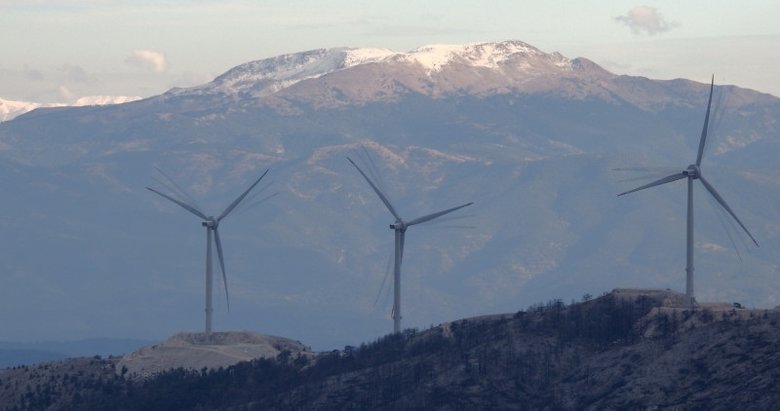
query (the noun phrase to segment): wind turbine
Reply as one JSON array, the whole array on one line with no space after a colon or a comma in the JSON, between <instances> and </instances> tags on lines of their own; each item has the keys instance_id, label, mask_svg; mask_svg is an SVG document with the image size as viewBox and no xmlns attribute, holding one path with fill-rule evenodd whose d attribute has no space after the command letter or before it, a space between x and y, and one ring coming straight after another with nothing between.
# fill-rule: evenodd
<instances>
[{"instance_id":1,"label":"wind turbine","mask_svg":"<svg viewBox=\"0 0 780 411\"><path fill-rule=\"evenodd\" d=\"M695 163L690 165L684 170L628 191L618 194L620 196L682 179L687 178L687 234L686 275L686 302L689 307L693 307L695 303L693 285L694 264L693 259L694 216L693 207L693 188L694 180L699 180L717 202L739 225L758 247L756 240L728 205L724 199L704 177L701 171L701 164L707 136L714 84L714 76L713 74L707 108L698 148L698 153Z\"/></svg>"},{"instance_id":2,"label":"wind turbine","mask_svg":"<svg viewBox=\"0 0 780 411\"><path fill-rule=\"evenodd\" d=\"M270 170L266 170L256 181L229 205L225 209L218 217L208 216L193 205L169 195L149 187L147 189L178 205L203 220L201 224L206 228L207 245L206 256L206 304L205 313L206 317L205 332L207 338L210 336L212 328L212 314L213 310L212 303L213 270L212 267L212 242L215 243L220 267L222 274L228 310L229 312L229 299L224 262L222 246L218 230L219 223L233 211L268 172ZM169 179L177 189L178 188L173 181ZM182 189L180 191L186 196Z\"/></svg>"},{"instance_id":3,"label":"wind turbine","mask_svg":"<svg viewBox=\"0 0 780 411\"><path fill-rule=\"evenodd\" d=\"M394 321L394 333L400 332L401 310L401 267L403 256L405 233L409 227L429 221L473 204L472 202L430 214L414 219L408 221L404 221L397 212L388 199L371 180L357 165L353 160L347 157L349 161L365 179L396 220L388 226L395 231L394 284L394 300L392 313L392 317Z\"/></svg>"}]
</instances>

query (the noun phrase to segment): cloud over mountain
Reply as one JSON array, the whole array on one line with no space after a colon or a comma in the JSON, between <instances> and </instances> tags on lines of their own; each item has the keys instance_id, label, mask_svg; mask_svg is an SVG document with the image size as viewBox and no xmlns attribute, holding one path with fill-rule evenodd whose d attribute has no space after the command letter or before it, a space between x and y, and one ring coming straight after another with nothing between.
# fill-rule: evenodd
<instances>
[{"instance_id":1,"label":"cloud over mountain","mask_svg":"<svg viewBox=\"0 0 780 411\"><path fill-rule=\"evenodd\" d=\"M157 51L145 49L136 49L126 58L125 62L130 65L142 68L143 69L152 71L156 73L162 73L167 70L168 64L166 57L163 53Z\"/></svg>"},{"instance_id":2,"label":"cloud over mountain","mask_svg":"<svg viewBox=\"0 0 780 411\"><path fill-rule=\"evenodd\" d=\"M645 5L641 5L633 8L624 15L615 17L615 20L628 26L634 34L640 34L644 32L649 35L654 35L660 33L666 32L678 26L680 23L667 21L663 15L659 12L657 8Z\"/></svg>"}]
</instances>

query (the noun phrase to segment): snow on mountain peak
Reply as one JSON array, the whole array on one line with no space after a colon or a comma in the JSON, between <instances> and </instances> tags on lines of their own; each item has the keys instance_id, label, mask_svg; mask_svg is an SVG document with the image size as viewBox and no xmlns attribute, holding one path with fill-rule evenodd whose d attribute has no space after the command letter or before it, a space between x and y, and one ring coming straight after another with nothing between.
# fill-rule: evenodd
<instances>
[{"instance_id":1,"label":"snow on mountain peak","mask_svg":"<svg viewBox=\"0 0 780 411\"><path fill-rule=\"evenodd\" d=\"M0 122L10 120L15 117L22 114L35 109L41 106L41 104L36 103L7 100L0 98Z\"/></svg>"},{"instance_id":2,"label":"snow on mountain peak","mask_svg":"<svg viewBox=\"0 0 780 411\"><path fill-rule=\"evenodd\" d=\"M393 54L392 50L382 49L365 49L334 48L330 49L317 49L304 52L282 55L266 59L254 61L237 66L216 78L212 83L187 89L175 89L168 92L173 95L186 94L226 94L247 93L257 96L267 95L306 79L315 78L345 68L381 60Z\"/></svg>"},{"instance_id":3,"label":"snow on mountain peak","mask_svg":"<svg viewBox=\"0 0 780 411\"><path fill-rule=\"evenodd\" d=\"M448 45L441 44L437 45L429 45L420 47L413 51L403 55L403 59L409 62L414 62L421 65L428 70L439 71L441 67L450 63L457 55L462 53L465 47L460 45Z\"/></svg>"},{"instance_id":4,"label":"snow on mountain peak","mask_svg":"<svg viewBox=\"0 0 780 411\"><path fill-rule=\"evenodd\" d=\"M388 58L399 54L399 53L388 49L380 48L357 48L353 49L346 49L346 53L344 63L345 68L358 65L382 61Z\"/></svg>"},{"instance_id":5,"label":"snow on mountain peak","mask_svg":"<svg viewBox=\"0 0 780 411\"><path fill-rule=\"evenodd\" d=\"M72 105L75 106L104 105L121 104L139 100L143 98L139 96L116 96L96 95L93 96L86 96L78 98Z\"/></svg>"},{"instance_id":6,"label":"snow on mountain peak","mask_svg":"<svg viewBox=\"0 0 780 411\"><path fill-rule=\"evenodd\" d=\"M515 59L519 67L530 67L534 64L530 60L542 60L546 63L564 69L571 69L571 61L558 53L547 54L523 42L517 41L505 41L496 43L476 43L461 45L451 45L439 44L423 46L409 52L398 52L383 48L343 48L321 49L282 55L266 59L254 61L237 66L218 77L211 83L186 89L174 89L168 92L169 95L188 95L209 94L230 95L243 94L256 97L269 95L302 81L323 76L333 72L371 63L394 62L421 66L428 75L442 71L446 66L456 63L469 66L500 70L503 64Z\"/></svg>"},{"instance_id":7,"label":"snow on mountain peak","mask_svg":"<svg viewBox=\"0 0 780 411\"><path fill-rule=\"evenodd\" d=\"M71 104L61 103L42 103L19 101L0 99L0 122L11 120L16 117L38 108L45 108L71 106L104 105L119 104L135 101L141 99L141 97L135 96L106 96L100 95L98 96L87 96L79 98Z\"/></svg>"},{"instance_id":8,"label":"snow on mountain peak","mask_svg":"<svg viewBox=\"0 0 780 411\"><path fill-rule=\"evenodd\" d=\"M547 56L547 54L525 43L518 41L508 41L497 43L476 43L461 45L432 45L424 46L404 55L405 60L418 63L430 71L440 71L445 66L454 62L460 62L471 66L498 69L502 63L517 55L532 56ZM561 63L568 64L568 60L556 54L561 57Z\"/></svg>"}]
</instances>

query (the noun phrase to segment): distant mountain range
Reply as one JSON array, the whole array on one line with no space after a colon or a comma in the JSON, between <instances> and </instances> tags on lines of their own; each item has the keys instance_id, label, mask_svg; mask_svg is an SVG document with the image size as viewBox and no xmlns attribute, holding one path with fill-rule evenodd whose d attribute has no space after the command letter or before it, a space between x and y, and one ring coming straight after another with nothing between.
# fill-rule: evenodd
<instances>
[{"instance_id":1,"label":"distant mountain range","mask_svg":"<svg viewBox=\"0 0 780 411\"><path fill-rule=\"evenodd\" d=\"M610 73L588 60L546 53L519 41L458 46L427 46L405 54L381 49L326 49L286 55L236 66L210 83L128 103L106 106L41 108L0 124L0 185L7 194L0 203L0 269L6 281L0 289L0 319L7 339L71 339L97 335L163 338L181 330L197 331L203 327L204 236L198 220L146 191L159 167L185 188L206 209L216 214L266 168L270 168L267 193L281 193L269 201L230 216L221 225L232 308L227 314L223 298L216 300L215 328L225 330L250 330L304 341L315 349L346 345L384 334L391 327L388 285L379 293L392 248L391 216L345 158L348 154L376 173L402 215L414 216L470 201L477 203L447 222L411 228L407 236L403 278L404 326L422 327L455 318L515 310L548 298L573 299L622 286L683 289L685 259L685 203L683 183L616 199L615 194L649 180L666 165L680 171L694 160L710 86L686 80L659 81ZM704 165L706 174L762 245L747 249L739 231L728 235L717 214L697 192L696 251L696 295L700 301L739 301L748 306L773 307L780 304L778 237L780 190L778 123L780 100L768 94L717 83L710 144ZM614 169L641 168L641 174Z\"/></svg>"},{"instance_id":2,"label":"distant mountain range","mask_svg":"<svg viewBox=\"0 0 780 411\"><path fill-rule=\"evenodd\" d=\"M0 98L0 121L7 121L19 115L26 113L42 106L41 104L37 103L8 100Z\"/></svg>"},{"instance_id":3,"label":"distant mountain range","mask_svg":"<svg viewBox=\"0 0 780 411\"><path fill-rule=\"evenodd\" d=\"M45 104L32 102L16 101L0 98L0 122L7 121L38 108L45 107L63 107L68 105L62 103L51 103ZM140 97L118 96L85 96L77 99L71 106L103 105L124 103L141 99Z\"/></svg>"}]
</instances>

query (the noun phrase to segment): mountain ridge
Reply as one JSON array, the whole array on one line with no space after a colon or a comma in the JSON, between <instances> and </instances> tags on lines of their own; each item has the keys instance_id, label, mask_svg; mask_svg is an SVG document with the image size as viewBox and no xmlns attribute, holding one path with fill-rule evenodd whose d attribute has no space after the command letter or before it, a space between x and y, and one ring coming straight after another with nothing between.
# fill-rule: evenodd
<instances>
[{"instance_id":1,"label":"mountain ridge","mask_svg":"<svg viewBox=\"0 0 780 411\"><path fill-rule=\"evenodd\" d=\"M340 71L369 64L395 64L419 66L428 77L456 63L473 67L480 67L498 71L510 60L522 61L529 69L541 59L551 61L552 65L564 69L570 69L575 66L581 68L584 64L571 64L568 59L557 53L547 54L534 47L519 41L506 41L497 43L476 43L464 45L435 45L423 46L406 53L393 51L388 49L364 48L346 48L318 49L309 51L282 55L239 65L229 70L205 85L188 88L178 88L165 93L180 96L187 96L200 93L232 95L243 94L249 97L263 97L277 92L305 80L317 78Z\"/></svg>"},{"instance_id":2,"label":"mountain ridge","mask_svg":"<svg viewBox=\"0 0 780 411\"><path fill-rule=\"evenodd\" d=\"M20 115L44 106L44 105L37 103L20 101L8 100L0 98L0 122L7 121L12 119Z\"/></svg>"},{"instance_id":3,"label":"mountain ridge","mask_svg":"<svg viewBox=\"0 0 780 411\"><path fill-rule=\"evenodd\" d=\"M152 106L173 105L181 108L175 111L194 112L222 107L224 111L251 111L258 107L270 107L282 114L301 114L300 103L318 109L325 109L369 104L373 102L397 102L406 92L442 98L458 94L480 96L517 93L539 95L554 94L567 99L597 98L612 104L628 102L641 108L657 111L669 106L684 104L684 97L694 89L707 90L696 83L683 79L652 81L640 77L615 75L584 57L570 59L557 52L547 53L519 40L496 42L422 46L409 52L398 52L387 49L338 47L286 54L241 64L228 70L209 83L187 88L175 87L162 94L142 99L139 103ZM731 93L740 101L755 100L748 89L733 88ZM135 98L121 98L107 104L136 101ZM773 96L765 94L762 101L772 101ZM94 101L78 105L92 105Z\"/></svg>"},{"instance_id":4,"label":"mountain ridge","mask_svg":"<svg viewBox=\"0 0 780 411\"><path fill-rule=\"evenodd\" d=\"M86 96L76 99L72 104L58 103L43 103L19 101L7 100L0 98L0 122L12 120L14 118L40 108L76 107L87 106L97 106L119 104L140 100L142 97L134 96L106 96Z\"/></svg>"}]
</instances>

